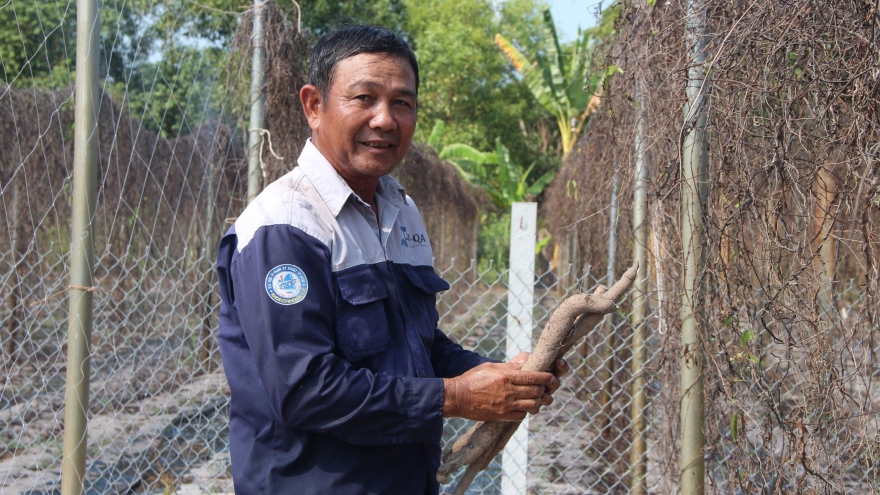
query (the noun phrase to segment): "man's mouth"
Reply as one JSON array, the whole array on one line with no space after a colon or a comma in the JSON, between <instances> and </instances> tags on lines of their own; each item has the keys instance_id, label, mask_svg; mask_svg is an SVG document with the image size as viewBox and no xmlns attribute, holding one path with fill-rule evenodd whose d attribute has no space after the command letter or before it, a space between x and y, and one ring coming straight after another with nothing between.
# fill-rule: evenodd
<instances>
[{"instance_id":1,"label":"man's mouth","mask_svg":"<svg viewBox=\"0 0 880 495\"><path fill-rule=\"evenodd\" d=\"M391 143L384 142L366 141L361 143L364 145L373 148L384 149L392 147Z\"/></svg>"}]
</instances>

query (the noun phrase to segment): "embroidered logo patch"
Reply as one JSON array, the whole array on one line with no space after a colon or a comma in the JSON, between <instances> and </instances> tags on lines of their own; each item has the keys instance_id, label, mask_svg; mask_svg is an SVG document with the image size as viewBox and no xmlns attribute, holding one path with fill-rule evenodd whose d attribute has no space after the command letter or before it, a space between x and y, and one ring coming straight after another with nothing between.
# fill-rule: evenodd
<instances>
[{"instance_id":1,"label":"embroidered logo patch","mask_svg":"<svg viewBox=\"0 0 880 495\"><path fill-rule=\"evenodd\" d=\"M399 226L401 233L401 245L407 247L418 247L427 243L427 239L425 234L421 234L417 233L413 234L407 232L407 227L403 226Z\"/></svg>"},{"instance_id":2,"label":"embroidered logo patch","mask_svg":"<svg viewBox=\"0 0 880 495\"><path fill-rule=\"evenodd\" d=\"M276 267L269 271L266 278L265 283L267 294L277 303L283 305L290 305L298 303L303 300L307 293L308 289L308 281L306 276L300 268L294 265L284 264Z\"/></svg>"}]
</instances>

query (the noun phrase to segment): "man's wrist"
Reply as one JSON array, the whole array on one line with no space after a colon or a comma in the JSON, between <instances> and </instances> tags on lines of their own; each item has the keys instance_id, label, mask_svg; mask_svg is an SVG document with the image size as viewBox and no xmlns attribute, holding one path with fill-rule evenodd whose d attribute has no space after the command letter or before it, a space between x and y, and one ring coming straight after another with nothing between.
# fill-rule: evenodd
<instances>
[{"instance_id":1,"label":"man's wrist","mask_svg":"<svg viewBox=\"0 0 880 495\"><path fill-rule=\"evenodd\" d=\"M456 379L452 378L443 378L444 390L444 398L442 412L443 417L455 417L459 415L457 400L458 396L458 383Z\"/></svg>"}]
</instances>

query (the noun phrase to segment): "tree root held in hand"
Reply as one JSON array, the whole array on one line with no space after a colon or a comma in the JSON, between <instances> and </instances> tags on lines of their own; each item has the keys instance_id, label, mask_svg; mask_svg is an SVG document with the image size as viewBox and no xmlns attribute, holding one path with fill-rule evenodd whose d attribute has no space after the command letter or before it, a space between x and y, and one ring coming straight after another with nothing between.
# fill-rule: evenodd
<instances>
[{"instance_id":1,"label":"tree root held in hand","mask_svg":"<svg viewBox=\"0 0 880 495\"><path fill-rule=\"evenodd\" d=\"M533 371L550 371L557 358L561 357L603 319L604 315L617 310L616 304L634 283L638 268L638 262L625 272L618 282L608 289L600 285L591 295L578 294L563 301L551 316L549 322L542 332L537 345L522 369ZM493 458L501 451L520 425L519 421L509 422L479 422L460 438L444 456L443 463L437 471L437 480L441 483L448 482L450 474L467 464L468 468L454 490L454 495L462 495L478 473L486 468Z\"/></svg>"}]
</instances>

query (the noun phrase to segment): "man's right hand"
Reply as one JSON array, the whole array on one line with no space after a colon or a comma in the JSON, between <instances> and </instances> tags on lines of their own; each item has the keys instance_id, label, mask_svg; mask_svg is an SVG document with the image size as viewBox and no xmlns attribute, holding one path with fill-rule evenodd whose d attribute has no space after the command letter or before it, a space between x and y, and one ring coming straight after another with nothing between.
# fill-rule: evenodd
<instances>
[{"instance_id":1,"label":"man's right hand","mask_svg":"<svg viewBox=\"0 0 880 495\"><path fill-rule=\"evenodd\" d=\"M545 386L554 391L559 380L551 373L521 370L524 360L515 359L508 363L485 363L472 369L458 377L444 379L445 391L443 410L444 417L460 417L480 421L516 421L524 419L527 413L537 413L542 405L549 405L552 401L549 394L545 394Z\"/></svg>"}]
</instances>

